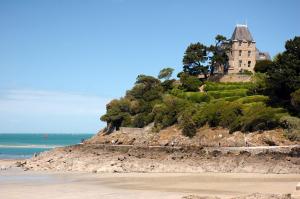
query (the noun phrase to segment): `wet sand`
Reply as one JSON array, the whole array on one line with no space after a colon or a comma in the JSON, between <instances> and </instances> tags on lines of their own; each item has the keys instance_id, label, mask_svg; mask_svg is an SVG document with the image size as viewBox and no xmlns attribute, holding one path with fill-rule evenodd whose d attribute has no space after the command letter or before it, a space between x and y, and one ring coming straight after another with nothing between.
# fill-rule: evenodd
<instances>
[{"instance_id":1,"label":"wet sand","mask_svg":"<svg viewBox=\"0 0 300 199\"><path fill-rule=\"evenodd\" d=\"M13 168L4 171L0 171L0 199L41 199L39 198L47 199L105 199L152 199L156 198L173 199L179 199L184 196L192 194L210 196L218 196L222 198L228 198L257 192L262 193L285 194L294 192L296 184L300 181L300 174L269 174L235 173L203 173L199 174L191 173L106 173L102 174L80 173L63 173L28 171L25 172L20 169Z\"/></svg>"}]
</instances>

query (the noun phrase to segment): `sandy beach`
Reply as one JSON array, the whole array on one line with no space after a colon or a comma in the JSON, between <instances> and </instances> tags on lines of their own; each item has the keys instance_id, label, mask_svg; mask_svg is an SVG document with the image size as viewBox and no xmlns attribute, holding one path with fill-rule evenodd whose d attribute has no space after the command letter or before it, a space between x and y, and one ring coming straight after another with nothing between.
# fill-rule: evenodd
<instances>
[{"instance_id":1,"label":"sandy beach","mask_svg":"<svg viewBox=\"0 0 300 199\"><path fill-rule=\"evenodd\" d=\"M280 174L226 173L130 173L104 173L100 174L72 172L34 171L24 171L19 168L14 167L0 171L0 198L7 199L41 199L83 199L98 199L130 199L135 198L152 199L157 198L172 199L181 198L188 195L211 196L217 196L221 198L230 198L258 192L264 194L286 194L295 192L296 185L300 180L300 174Z\"/></svg>"}]
</instances>

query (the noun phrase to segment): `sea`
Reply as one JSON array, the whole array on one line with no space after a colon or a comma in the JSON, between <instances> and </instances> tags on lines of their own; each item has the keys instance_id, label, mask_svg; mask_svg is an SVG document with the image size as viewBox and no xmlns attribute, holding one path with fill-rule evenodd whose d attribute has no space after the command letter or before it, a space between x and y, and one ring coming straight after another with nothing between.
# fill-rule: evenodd
<instances>
[{"instance_id":1,"label":"sea","mask_svg":"<svg viewBox=\"0 0 300 199\"><path fill-rule=\"evenodd\" d=\"M5 133L0 135L0 159L20 159L32 157L35 154L52 149L56 147L66 146L69 145L78 144L84 140L89 138L93 136L93 134L36 134L32 133L28 134L24 133L16 134Z\"/></svg>"}]
</instances>

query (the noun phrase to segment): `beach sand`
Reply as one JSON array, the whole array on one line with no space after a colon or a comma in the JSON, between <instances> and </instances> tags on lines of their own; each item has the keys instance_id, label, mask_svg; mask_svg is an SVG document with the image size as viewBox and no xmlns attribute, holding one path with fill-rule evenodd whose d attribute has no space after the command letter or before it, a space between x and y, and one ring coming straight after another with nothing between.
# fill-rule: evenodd
<instances>
[{"instance_id":1,"label":"beach sand","mask_svg":"<svg viewBox=\"0 0 300 199\"><path fill-rule=\"evenodd\" d=\"M276 174L230 173L132 173L104 173L100 174L72 172L29 171L23 171L22 169L13 167L5 170L0 171L0 198L3 199L152 199L156 198L173 199L179 199L189 194L211 196L218 196L222 198L228 198L257 192L262 193L285 194L294 192L296 184L300 181L300 174Z\"/></svg>"}]
</instances>

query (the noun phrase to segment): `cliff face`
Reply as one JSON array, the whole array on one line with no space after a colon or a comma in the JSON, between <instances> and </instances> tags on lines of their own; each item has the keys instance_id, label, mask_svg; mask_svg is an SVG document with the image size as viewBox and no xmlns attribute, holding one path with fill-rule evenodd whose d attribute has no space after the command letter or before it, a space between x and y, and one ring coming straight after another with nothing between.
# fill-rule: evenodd
<instances>
[{"instance_id":1,"label":"cliff face","mask_svg":"<svg viewBox=\"0 0 300 199\"><path fill-rule=\"evenodd\" d=\"M229 146L233 147L246 146L251 146L290 145L300 144L299 142L292 142L287 139L284 135L284 131L281 129L277 129L268 131L260 132L256 132L245 134L246 133L237 132L230 134L228 129L220 128L211 128L207 126L201 128L197 130L197 134L193 138L189 138L182 135L181 129L176 126L172 126L157 132L152 132L150 127L142 128L122 128L118 131L115 131L110 134L106 134L101 131L96 135L89 140L86 141L86 143L93 144L115 144L122 145L151 146L195 146Z\"/></svg>"}]
</instances>

